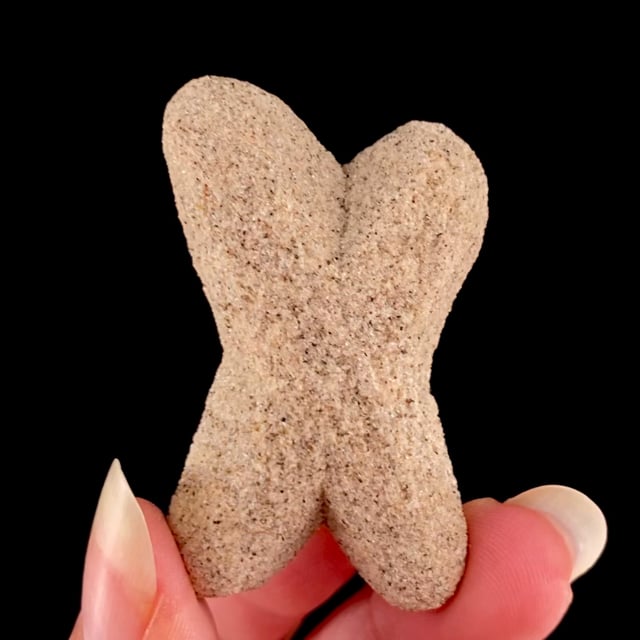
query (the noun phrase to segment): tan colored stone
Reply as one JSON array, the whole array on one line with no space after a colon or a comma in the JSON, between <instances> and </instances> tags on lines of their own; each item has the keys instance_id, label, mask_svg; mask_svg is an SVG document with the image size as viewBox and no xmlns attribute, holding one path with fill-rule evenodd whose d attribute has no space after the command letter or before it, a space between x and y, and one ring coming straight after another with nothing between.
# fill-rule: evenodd
<instances>
[{"instance_id":1,"label":"tan colored stone","mask_svg":"<svg viewBox=\"0 0 640 640\"><path fill-rule=\"evenodd\" d=\"M169 520L199 595L224 595L259 586L288 562L324 521L364 578L392 604L412 610L438 607L453 593L463 571L466 552L466 526L434 399L428 392L432 356L454 298L479 251L487 215L487 187L481 165L468 146L443 125L411 121L363 151L343 168L281 100L250 84L229 78L207 77L190 82L172 98L165 112L163 143L178 210L192 258L216 319L224 354L170 508Z\"/></svg>"}]
</instances>

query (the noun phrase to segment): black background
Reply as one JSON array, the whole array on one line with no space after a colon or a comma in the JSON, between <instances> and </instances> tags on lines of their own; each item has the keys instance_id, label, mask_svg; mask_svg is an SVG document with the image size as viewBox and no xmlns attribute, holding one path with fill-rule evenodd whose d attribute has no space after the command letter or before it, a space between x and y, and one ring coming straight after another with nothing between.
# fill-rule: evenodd
<instances>
[{"instance_id":1,"label":"black background","mask_svg":"<svg viewBox=\"0 0 640 640\"><path fill-rule=\"evenodd\" d=\"M455 303L436 354L432 382L464 500L489 495L501 500L538 484L562 483L586 492L601 505L610 523L610 543L599 565L574 585L575 601L553 638L606 637L611 618L623 615L614 572L619 533L626 525L620 487L628 485L628 468L618 462L631 426L621 410L625 390L620 364L627 356L621 336L630 291L623 283L629 203L624 192L627 136L626 81L615 69L625 56L590 40L550 53L548 36L517 46L518 36L487 57L482 37L462 58L455 46L387 52L373 33L370 45L318 59L317 44L285 42L279 55L266 42L245 56L251 40L238 39L233 46L205 47L179 60L170 36L158 50L123 55L117 37L96 47L87 39L28 74L30 100L16 106L34 114L32 133L41 136L41 155L24 160L22 206L37 241L41 267L34 278L27 259L17 261L14 271L28 283L26 300L36 320L29 339L36 347L28 364L35 381L24 412L26 425L37 423L42 439L45 505L56 504L50 527L56 552L44 562L47 575L63 577L49 625L60 638L69 632L78 607L84 549L101 484L113 458L118 456L134 492L167 508L220 356L215 324L186 251L161 150L161 120L166 101L186 81L205 74L232 76L252 82L285 100L340 162L347 162L361 149L410 119L443 122L469 143L484 165L490 188L490 218L481 255Z\"/></svg>"}]
</instances>

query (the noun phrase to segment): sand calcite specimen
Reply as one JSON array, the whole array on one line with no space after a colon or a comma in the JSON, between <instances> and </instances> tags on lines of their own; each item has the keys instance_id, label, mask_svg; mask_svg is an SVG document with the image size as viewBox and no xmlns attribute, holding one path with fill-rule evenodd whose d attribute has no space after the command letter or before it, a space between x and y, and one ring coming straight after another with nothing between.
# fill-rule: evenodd
<instances>
[{"instance_id":1,"label":"sand calcite specimen","mask_svg":"<svg viewBox=\"0 0 640 640\"><path fill-rule=\"evenodd\" d=\"M349 165L341 166L283 101L246 82L220 77L205 77L189 82L169 101L164 118L163 145L178 210L191 256L216 319L223 355L170 509L169 520L198 594L226 595L258 586L287 564L322 523L326 524L363 577L392 604L411 610L438 607L453 593L465 567L466 525L435 402L429 391L432 356L451 305L479 251L487 216L487 187L482 167L470 148L443 125L411 121L364 150Z\"/></svg>"}]
</instances>

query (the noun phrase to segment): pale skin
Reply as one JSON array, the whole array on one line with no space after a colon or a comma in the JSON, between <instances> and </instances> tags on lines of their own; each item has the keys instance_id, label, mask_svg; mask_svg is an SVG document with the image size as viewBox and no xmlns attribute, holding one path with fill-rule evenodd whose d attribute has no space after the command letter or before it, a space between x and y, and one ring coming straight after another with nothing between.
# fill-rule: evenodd
<instances>
[{"instance_id":1,"label":"pale skin","mask_svg":"<svg viewBox=\"0 0 640 640\"><path fill-rule=\"evenodd\" d=\"M307 637L313 640L391 640L412 638L434 640L462 639L541 640L549 635L562 619L572 600L571 580L575 555L565 534L544 513L516 504L500 503L492 499L479 499L467 503L464 508L469 534L469 550L466 571L455 595L443 608L428 612L408 612L393 608L367 587L351 598ZM155 565L155 595L148 606L139 606L124 583L136 577L112 571L108 561L90 543L86 561L83 601L83 611L93 607L97 598L107 604L100 634L84 635L82 612L71 635L71 640L106 638L157 640L282 640L290 637L305 615L323 602L352 576L355 570L326 529L321 529L290 564L260 589L228 597L199 600L194 593L171 532L161 511L148 501L137 499L149 532Z\"/></svg>"}]
</instances>

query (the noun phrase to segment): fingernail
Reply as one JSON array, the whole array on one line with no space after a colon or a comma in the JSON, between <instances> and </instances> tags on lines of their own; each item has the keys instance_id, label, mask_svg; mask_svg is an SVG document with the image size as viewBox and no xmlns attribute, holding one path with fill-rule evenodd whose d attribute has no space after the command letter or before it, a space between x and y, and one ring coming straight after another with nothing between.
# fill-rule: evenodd
<instances>
[{"instance_id":1,"label":"fingernail","mask_svg":"<svg viewBox=\"0 0 640 640\"><path fill-rule=\"evenodd\" d=\"M152 613L156 594L156 573L151 540L142 511L127 482L118 460L114 460L108 473L100 496L92 527L87 551L83 581L82 611L83 627L85 640L105 640L117 637L126 640L141 637Z\"/></svg>"},{"instance_id":2,"label":"fingernail","mask_svg":"<svg viewBox=\"0 0 640 640\"><path fill-rule=\"evenodd\" d=\"M599 558L605 546L607 537L607 523L601 510L593 501L584 494L574 489L559 485L547 485L525 491L506 502L516 504L545 513L565 537L574 554L573 570L571 576L572 582L590 569Z\"/></svg>"}]
</instances>

